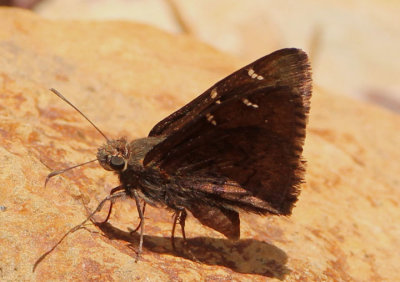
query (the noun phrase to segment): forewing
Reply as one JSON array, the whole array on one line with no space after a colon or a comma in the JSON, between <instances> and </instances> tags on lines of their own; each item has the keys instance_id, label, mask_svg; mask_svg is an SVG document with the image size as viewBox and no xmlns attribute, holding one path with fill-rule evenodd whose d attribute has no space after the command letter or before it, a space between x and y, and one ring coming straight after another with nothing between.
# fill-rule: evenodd
<instances>
[{"instance_id":1,"label":"forewing","mask_svg":"<svg viewBox=\"0 0 400 282\"><path fill-rule=\"evenodd\" d=\"M306 121L309 108L309 98L311 94L311 80L307 57L301 50L286 49L265 57L242 69L218 83L204 94L177 112L153 129L151 133L170 134L165 140L154 147L145 157L144 165L156 166L170 175L174 175L182 186L200 190L211 182L220 180L236 184L250 193L255 198L261 200L281 214L290 214L293 204L297 199L299 185L303 176L303 165L301 159L302 146L304 142ZM196 103L201 104L201 109L196 108ZM233 88L229 83L234 83ZM235 204L234 199L230 203Z\"/></svg>"},{"instance_id":2,"label":"forewing","mask_svg":"<svg viewBox=\"0 0 400 282\"><path fill-rule=\"evenodd\" d=\"M150 132L149 136L169 135L177 131L214 104L216 100L223 100L233 95L259 87L274 86L272 87L287 86L306 95L310 96L310 83L311 77L309 71L309 67L307 55L301 49L290 48L279 50L261 58L231 74L214 85L191 102L156 124ZM260 77L251 77L252 70L256 74L261 75L263 79ZM307 106L308 108L308 97L307 100Z\"/></svg>"}]
</instances>

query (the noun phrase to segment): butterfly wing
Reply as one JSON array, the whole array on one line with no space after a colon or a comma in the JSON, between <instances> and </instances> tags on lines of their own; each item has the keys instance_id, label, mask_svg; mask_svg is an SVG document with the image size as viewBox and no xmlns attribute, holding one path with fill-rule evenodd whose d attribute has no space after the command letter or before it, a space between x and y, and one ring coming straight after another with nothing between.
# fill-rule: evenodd
<instances>
[{"instance_id":1,"label":"butterfly wing","mask_svg":"<svg viewBox=\"0 0 400 282\"><path fill-rule=\"evenodd\" d=\"M297 197L304 172L301 156L311 92L311 75L307 56L303 51L296 49L283 49L260 59L234 73L216 84L196 99L156 125L149 136L169 136L148 152L144 160L144 165L156 166L170 175L174 175L179 187L187 187L196 192L202 192L208 195L208 202L194 201L185 206L204 224L232 238L237 238L239 217L235 210L227 207L239 207L246 210L261 213L290 214Z\"/></svg>"},{"instance_id":2,"label":"butterfly wing","mask_svg":"<svg viewBox=\"0 0 400 282\"><path fill-rule=\"evenodd\" d=\"M311 95L311 79L310 68L307 56L302 50L294 48L286 48L274 52L257 60L233 73L217 83L202 94L186 105L161 121L153 127L148 136L170 135L177 131L199 114L203 112L220 98L228 97L255 87L271 86L275 87L282 86L287 86L297 91L302 92L308 112L309 106L309 99ZM252 69L257 74L264 75L264 79L252 78L250 74ZM216 100L214 97L216 88L218 89Z\"/></svg>"}]
</instances>

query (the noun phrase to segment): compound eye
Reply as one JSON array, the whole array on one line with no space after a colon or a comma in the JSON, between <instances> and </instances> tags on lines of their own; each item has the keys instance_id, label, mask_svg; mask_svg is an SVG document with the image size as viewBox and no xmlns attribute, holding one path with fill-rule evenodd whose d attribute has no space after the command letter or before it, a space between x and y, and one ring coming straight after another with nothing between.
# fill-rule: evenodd
<instances>
[{"instance_id":1,"label":"compound eye","mask_svg":"<svg viewBox=\"0 0 400 282\"><path fill-rule=\"evenodd\" d=\"M125 160L121 157L117 156L113 156L111 157L110 166L111 168L118 171L123 169L125 166Z\"/></svg>"}]
</instances>

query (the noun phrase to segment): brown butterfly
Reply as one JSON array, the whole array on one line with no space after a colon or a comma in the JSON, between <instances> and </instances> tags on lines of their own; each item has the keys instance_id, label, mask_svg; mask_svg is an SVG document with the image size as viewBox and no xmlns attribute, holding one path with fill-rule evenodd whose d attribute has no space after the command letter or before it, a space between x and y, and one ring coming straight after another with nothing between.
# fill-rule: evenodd
<instances>
[{"instance_id":1,"label":"brown butterfly","mask_svg":"<svg viewBox=\"0 0 400 282\"><path fill-rule=\"evenodd\" d=\"M175 225L179 222L185 240L185 221L188 211L204 225L210 227L231 239L238 239L240 235L240 225L239 212L244 211L264 215L290 215L299 193L304 174L304 162L301 156L310 104L311 90L311 74L310 65L306 53L298 49L281 49L254 62L240 69L217 83L191 102L157 124L150 132L148 137L129 142L124 139L110 140L98 149L97 158L102 167L118 174L121 185L113 189L110 194L85 221L65 234L53 249L70 233L78 229L98 212L107 201L111 202L108 219L115 199L126 195L135 199L140 219L140 238L138 258L142 250L144 226L144 207L146 203L154 206L167 208L175 213L172 235L173 248ZM47 179L64 171L50 173ZM34 267L47 255L49 251L38 260ZM60 93L52 91L64 99ZM145 203L141 209L141 199Z\"/></svg>"}]
</instances>

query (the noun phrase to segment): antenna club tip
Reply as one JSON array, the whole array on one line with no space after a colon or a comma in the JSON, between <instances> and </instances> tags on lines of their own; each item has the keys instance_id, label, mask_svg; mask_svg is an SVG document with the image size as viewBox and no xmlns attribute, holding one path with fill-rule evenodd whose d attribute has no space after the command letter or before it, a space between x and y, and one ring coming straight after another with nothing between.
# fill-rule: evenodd
<instances>
[{"instance_id":1,"label":"antenna club tip","mask_svg":"<svg viewBox=\"0 0 400 282\"><path fill-rule=\"evenodd\" d=\"M58 95L59 94L61 94L54 88L49 88L50 91Z\"/></svg>"},{"instance_id":2,"label":"antenna club tip","mask_svg":"<svg viewBox=\"0 0 400 282\"><path fill-rule=\"evenodd\" d=\"M46 189L48 182L50 179L50 178L48 175L45 180L44 187Z\"/></svg>"}]
</instances>

